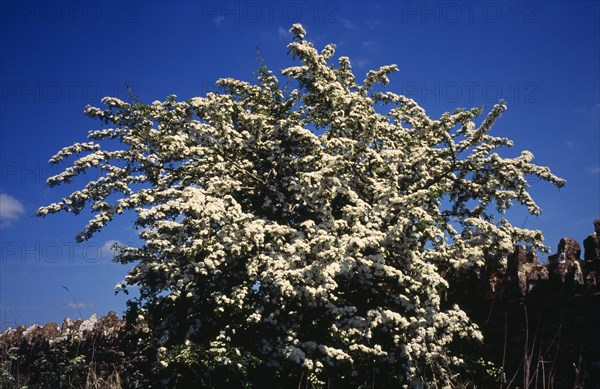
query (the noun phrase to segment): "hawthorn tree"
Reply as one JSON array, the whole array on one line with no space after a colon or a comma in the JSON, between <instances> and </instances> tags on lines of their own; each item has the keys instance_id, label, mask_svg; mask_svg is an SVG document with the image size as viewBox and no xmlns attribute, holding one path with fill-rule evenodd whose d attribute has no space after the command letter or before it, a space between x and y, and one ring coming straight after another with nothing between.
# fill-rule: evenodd
<instances>
[{"instance_id":1,"label":"hawthorn tree","mask_svg":"<svg viewBox=\"0 0 600 389\"><path fill-rule=\"evenodd\" d=\"M104 128L89 132L90 142L65 147L49 161L56 164L71 156L75 160L63 172L48 179L50 186L66 183L94 167L104 173L68 197L38 210L40 216L63 211L77 213L89 207L94 215L77 239L84 242L119 214L133 209L143 244L139 247L118 246L117 262L136 264L117 289L139 286L141 295L129 302L130 320L146 321L151 330L145 345L155 350L157 374L173 385L196 381L207 386L225 384L330 385L452 385L465 358L453 344L464 339L481 340L480 332L459 306L444 304L443 297L452 275L494 260L499 267L518 241L543 249L542 232L514 227L502 216L515 200L535 215L541 211L528 192L528 177L537 177L560 187L565 183L547 168L535 165L528 150L513 158L503 158L494 150L513 143L508 139L490 135L490 128L506 109L504 101L497 104L478 125L474 121L483 111L459 109L434 120L412 99L373 87L387 84L395 65L368 72L363 82L358 84L347 56L332 64L335 46L327 45L319 52L305 37L303 26L294 24L288 52L301 63L281 71L288 80L286 87L261 63L257 85L229 78L217 80L221 92L178 102L175 96L149 104L104 97L105 108L86 107L87 117L99 119Z\"/></svg>"}]
</instances>

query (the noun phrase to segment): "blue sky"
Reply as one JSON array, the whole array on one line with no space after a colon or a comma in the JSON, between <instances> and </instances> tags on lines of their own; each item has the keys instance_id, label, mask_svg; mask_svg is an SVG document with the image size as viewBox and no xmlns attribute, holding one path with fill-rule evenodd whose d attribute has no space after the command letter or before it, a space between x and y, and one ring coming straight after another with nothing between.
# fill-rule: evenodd
<instances>
[{"instance_id":1,"label":"blue sky","mask_svg":"<svg viewBox=\"0 0 600 389\"><path fill-rule=\"evenodd\" d=\"M131 217L123 217L84 244L74 244L75 236L83 227L89 214L52 216L42 219L34 216L36 208L58 200L83 184L48 189L44 179L59 170L46 162L60 148L85 138L87 131L99 125L82 115L85 104L98 105L103 96L127 97L126 84L130 85L144 103L175 94L182 100L214 90L214 81L222 76L250 80L258 65L257 46L267 65L276 72L294 62L287 56L288 30L295 21L304 24L309 38L319 47L335 42L338 55L349 56L359 78L372 68L396 63L401 71L392 76L388 89L414 98L434 117L458 107L485 106L489 109L499 98L507 101L509 108L493 129L493 134L513 138L516 147L505 154L511 155L524 148L534 152L536 163L547 166L569 182L561 191L543 182L532 182L532 193L544 211L540 217L529 217L520 209L509 214L513 224L542 230L553 251L561 237L570 236L581 242L593 230L592 220L600 217L600 7L598 1L481 1L455 2L433 1L348 2L322 1L292 1L112 2L0 2L0 244L0 329L13 324L55 321L78 316L77 307L84 316L124 310L125 296L114 296L113 287L126 276L127 267L112 263L109 247L113 241L135 242L136 236L131 227Z\"/></svg>"}]
</instances>

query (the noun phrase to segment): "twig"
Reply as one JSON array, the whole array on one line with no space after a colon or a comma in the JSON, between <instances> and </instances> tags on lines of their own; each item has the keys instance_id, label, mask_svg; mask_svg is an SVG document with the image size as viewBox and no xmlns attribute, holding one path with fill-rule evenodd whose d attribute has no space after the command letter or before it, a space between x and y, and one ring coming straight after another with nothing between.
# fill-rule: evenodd
<instances>
[{"instance_id":1,"label":"twig","mask_svg":"<svg viewBox=\"0 0 600 389\"><path fill-rule=\"evenodd\" d=\"M504 342L503 348L502 367L501 385L501 387L504 382L505 384L505 374L506 370L505 365L506 352L507 344L507 319L508 313L509 312L505 311Z\"/></svg>"},{"instance_id":2,"label":"twig","mask_svg":"<svg viewBox=\"0 0 600 389\"><path fill-rule=\"evenodd\" d=\"M538 317L538 321L536 327L532 344L532 351L529 356L529 361L528 363L531 368L531 363L535 348L536 341L538 337L538 333L540 330L540 326L543 314L543 304L541 310L541 311ZM539 372L538 365L536 362L536 366L535 370L534 375L529 382L530 387L535 378L536 383L535 387L537 388L537 383ZM538 350L538 361L541 357L541 348L542 342L540 339Z\"/></svg>"},{"instance_id":3,"label":"twig","mask_svg":"<svg viewBox=\"0 0 600 389\"><path fill-rule=\"evenodd\" d=\"M298 389L301 389L302 382L304 375L304 369L302 369L302 372L299 383L298 384Z\"/></svg>"},{"instance_id":4,"label":"twig","mask_svg":"<svg viewBox=\"0 0 600 389\"><path fill-rule=\"evenodd\" d=\"M70 290L65 286L63 285L62 287L70 294L72 298L76 308L79 314L79 316L82 320L83 318L83 317L79 308L79 306Z\"/></svg>"},{"instance_id":5,"label":"twig","mask_svg":"<svg viewBox=\"0 0 600 389\"><path fill-rule=\"evenodd\" d=\"M528 338L529 334L528 319L528 314L525 301L523 302L525 317L525 328L526 332L525 336L524 357L524 361L523 370L524 368L523 377L523 388L526 389L529 387L530 362L530 358L528 355Z\"/></svg>"}]
</instances>

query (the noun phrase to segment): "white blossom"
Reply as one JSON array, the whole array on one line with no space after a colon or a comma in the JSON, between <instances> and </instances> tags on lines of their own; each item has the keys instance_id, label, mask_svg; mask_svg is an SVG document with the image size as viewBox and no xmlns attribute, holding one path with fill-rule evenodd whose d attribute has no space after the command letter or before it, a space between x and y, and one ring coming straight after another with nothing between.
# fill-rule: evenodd
<instances>
[{"instance_id":1,"label":"white blossom","mask_svg":"<svg viewBox=\"0 0 600 389\"><path fill-rule=\"evenodd\" d=\"M148 104L129 104L114 98L103 98L106 109L86 107L86 114L114 127L89 133L98 143L77 143L58 152L50 162L74 158L73 164L47 181L52 185L68 183L92 167L104 174L69 196L38 211L41 216L62 211L78 213L89 207L94 215L78 239L87 240L116 216L129 210L135 213L143 244L139 247L119 246L117 261L136 264L118 289L141 285L141 306L154 313L155 331L161 345L172 339L188 339L185 348L199 343L219 364L237 366L236 355L252 355L275 367L287 361L319 374L333 366L351 364L354 372L369 370L359 361L370 360L404 370L408 381L421 382L425 369L448 385L452 366L463 362L461 356L448 353L446 346L462 336L481 340L481 333L458 306L443 308L443 295L452 273L500 259L518 242L528 242L543 249L542 232L513 227L506 219L494 220L515 204L523 204L532 215L541 211L528 193L527 177L533 176L560 186L565 183L546 168L531 163L533 155L528 151L515 158L500 157L500 148L513 146L510 140L489 135L491 127L507 107L502 101L477 125L480 109L460 110L431 119L415 101L405 96L373 90L376 83L387 84L397 68L394 64L368 73L362 85L357 84L348 58L340 57L338 68L327 63L336 50L332 44L319 52L305 39L306 31L298 23L291 28L295 40L287 47L300 64L281 71L297 88L284 92L275 76L263 67L259 72L259 85L227 78L216 82L223 91L178 102L175 96ZM187 307L178 311L167 307Z\"/></svg>"}]
</instances>

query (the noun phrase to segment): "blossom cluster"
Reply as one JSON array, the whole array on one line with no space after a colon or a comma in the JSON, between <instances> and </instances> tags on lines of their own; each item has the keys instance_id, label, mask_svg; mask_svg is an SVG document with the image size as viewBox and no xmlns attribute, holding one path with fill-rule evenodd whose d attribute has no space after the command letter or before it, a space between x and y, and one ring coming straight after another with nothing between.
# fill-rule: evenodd
<instances>
[{"instance_id":1,"label":"blossom cluster","mask_svg":"<svg viewBox=\"0 0 600 389\"><path fill-rule=\"evenodd\" d=\"M309 371L317 381L333 371L347 371L358 378L370 374L373 365L390 367L407 384L435 379L447 386L452 382L452 367L462 364L462 356L453 354L449 346L459 338L481 339L481 334L459 306L444 304L444 292L448 287L448 274L503 258L517 242L528 242L543 249L542 232L513 227L502 215L515 203L524 205L532 215L541 211L528 192L527 178L533 176L560 186L565 183L546 168L533 164L530 151L515 158L502 158L495 150L513 145L509 139L492 136L489 130L507 107L500 101L478 125L479 109L457 110L433 120L414 100L374 87L387 84L395 65L370 71L359 85L347 57L340 57L337 66L330 63L336 47L328 44L320 53L306 38L303 26L293 25L289 53L301 63L281 72L296 89L282 90L278 78L263 65L258 72L258 85L225 77L217 82L222 91L178 102L176 96L149 105L105 98L106 109L87 107L86 113L109 127L90 132L91 142L66 147L50 160L54 163L75 156L74 164L47 181L52 185L67 183L90 168L97 168L105 174L61 201L39 209L39 215L64 211L77 213L89 206L94 215L78 238L85 241L117 215L132 209L137 215L136 224L145 243L140 247L120 246L117 261L135 264L121 287L142 286L138 306L153 319L163 366L192 351L209 362L244 369L251 356L274 368L292 364ZM121 149L104 145L117 140Z\"/></svg>"}]
</instances>

